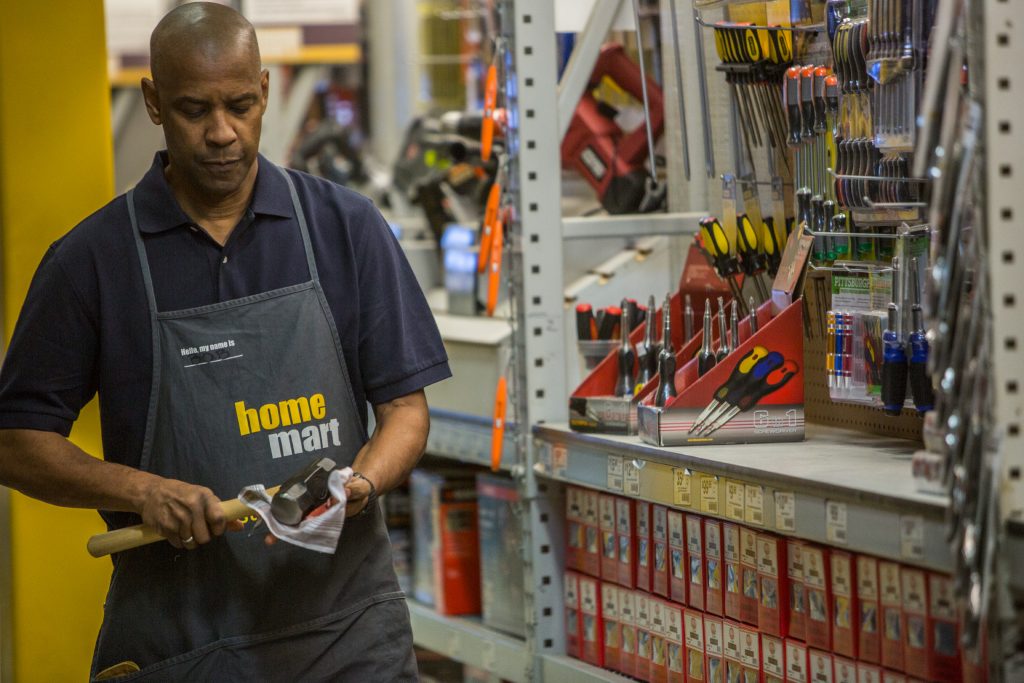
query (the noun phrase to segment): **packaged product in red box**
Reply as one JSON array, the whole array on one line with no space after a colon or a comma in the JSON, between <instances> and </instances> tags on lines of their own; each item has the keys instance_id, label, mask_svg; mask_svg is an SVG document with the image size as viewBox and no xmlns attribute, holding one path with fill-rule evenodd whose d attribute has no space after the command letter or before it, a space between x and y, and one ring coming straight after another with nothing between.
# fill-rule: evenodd
<instances>
[{"instance_id":1,"label":"packaged product in red box","mask_svg":"<svg viewBox=\"0 0 1024 683\"><path fill-rule=\"evenodd\" d=\"M900 572L903 602L903 610L906 626L906 637L904 641L904 672L910 676L915 676L930 680L932 676L929 654L931 650L930 635L927 625L927 616L928 598L925 571L903 565Z\"/></svg>"},{"instance_id":2,"label":"packaged product in red box","mask_svg":"<svg viewBox=\"0 0 1024 683\"><path fill-rule=\"evenodd\" d=\"M743 627L740 633L740 651L742 666L742 676L741 681L755 683L760 680L761 662L760 637L757 628Z\"/></svg>"},{"instance_id":3,"label":"packaged product in red box","mask_svg":"<svg viewBox=\"0 0 1024 683\"><path fill-rule=\"evenodd\" d=\"M786 683L808 683L810 679L808 665L808 647L802 642L787 638L785 642Z\"/></svg>"},{"instance_id":4,"label":"packaged product in red box","mask_svg":"<svg viewBox=\"0 0 1024 683\"><path fill-rule=\"evenodd\" d=\"M858 683L857 678L857 662L834 654L833 659L834 677L835 683Z\"/></svg>"},{"instance_id":5,"label":"packaged product in red box","mask_svg":"<svg viewBox=\"0 0 1024 683\"><path fill-rule=\"evenodd\" d=\"M668 528L668 544L670 569L669 576L670 591L668 596L674 601L683 605L687 604L687 590L688 582L686 562L685 516L682 512L675 510L668 510L667 514Z\"/></svg>"},{"instance_id":6,"label":"packaged product in red box","mask_svg":"<svg viewBox=\"0 0 1024 683\"><path fill-rule=\"evenodd\" d=\"M665 602L656 598L649 598L649 623L651 638L651 644L650 648L651 658L649 680L653 683L667 683L668 677L666 636L667 626L667 616L665 608Z\"/></svg>"},{"instance_id":7,"label":"packaged product in red box","mask_svg":"<svg viewBox=\"0 0 1024 683\"><path fill-rule=\"evenodd\" d=\"M781 578L786 558L786 541L771 534L757 534L759 594L758 627L761 632L780 637L787 636L788 598L788 583Z\"/></svg>"},{"instance_id":8,"label":"packaged product in red box","mask_svg":"<svg viewBox=\"0 0 1024 683\"><path fill-rule=\"evenodd\" d=\"M905 617L903 613L902 590L899 564L895 562L879 561L878 565L882 630L881 645L882 665L887 668L903 671L905 663L904 648Z\"/></svg>"},{"instance_id":9,"label":"packaged product in red box","mask_svg":"<svg viewBox=\"0 0 1024 683\"><path fill-rule=\"evenodd\" d=\"M882 683L882 670L880 666L870 663L858 662L857 667L857 683Z\"/></svg>"},{"instance_id":10,"label":"packaged product in red box","mask_svg":"<svg viewBox=\"0 0 1024 683\"><path fill-rule=\"evenodd\" d=\"M703 611L705 607L704 598L704 581L703 530L702 519L699 515L687 514L685 519L686 531L686 559L687 591L690 606Z\"/></svg>"},{"instance_id":11,"label":"packaged product in red box","mask_svg":"<svg viewBox=\"0 0 1024 683\"><path fill-rule=\"evenodd\" d=\"M599 494L595 491L583 489L582 496L583 523L585 532L585 544L583 550L582 564L580 568L582 572L593 577L599 577L601 565L601 544L599 514Z\"/></svg>"},{"instance_id":12,"label":"packaged product in red box","mask_svg":"<svg viewBox=\"0 0 1024 683\"><path fill-rule=\"evenodd\" d=\"M742 626L730 620L723 620L723 640L725 675L726 681L743 681L743 666L741 652L741 640Z\"/></svg>"},{"instance_id":13,"label":"packaged product in red box","mask_svg":"<svg viewBox=\"0 0 1024 683\"><path fill-rule=\"evenodd\" d=\"M833 670L833 655L829 653L814 649L809 649L809 679L811 683L834 683Z\"/></svg>"},{"instance_id":14,"label":"packaged product in red box","mask_svg":"<svg viewBox=\"0 0 1024 683\"><path fill-rule=\"evenodd\" d=\"M566 513L567 535L566 564L568 570L582 570L582 558L585 547L585 532L583 521L582 505L583 501L582 490L576 487L568 486L566 492Z\"/></svg>"},{"instance_id":15,"label":"packaged product in red box","mask_svg":"<svg viewBox=\"0 0 1024 683\"><path fill-rule=\"evenodd\" d=\"M601 617L604 628L603 644L604 648L604 667L620 672L621 626L618 607L619 599L619 586L605 581L601 586Z\"/></svg>"},{"instance_id":16,"label":"packaged product in red box","mask_svg":"<svg viewBox=\"0 0 1024 683\"><path fill-rule=\"evenodd\" d=\"M618 576L618 556L617 549L615 496L602 493L599 496L599 522L601 549L600 568L600 575L604 580L617 582Z\"/></svg>"},{"instance_id":17,"label":"packaged product in red box","mask_svg":"<svg viewBox=\"0 0 1024 683\"><path fill-rule=\"evenodd\" d=\"M883 683L908 683L907 677L902 673L888 670L884 670L882 674L882 679Z\"/></svg>"},{"instance_id":18,"label":"packaged product in red box","mask_svg":"<svg viewBox=\"0 0 1024 683\"><path fill-rule=\"evenodd\" d=\"M705 582L705 612L720 616L724 614L724 598L722 531L720 522L712 519L704 519L704 530Z\"/></svg>"},{"instance_id":19,"label":"packaged product in red box","mask_svg":"<svg viewBox=\"0 0 1024 683\"><path fill-rule=\"evenodd\" d=\"M854 620L858 613L855 594L854 561L851 553L832 549L830 559L830 572L833 613L832 620L832 651L837 654L852 658L856 657L856 639L857 625Z\"/></svg>"},{"instance_id":20,"label":"packaged product in red box","mask_svg":"<svg viewBox=\"0 0 1024 683\"><path fill-rule=\"evenodd\" d=\"M618 611L620 626L619 671L625 675L630 676L636 676L637 623L636 616L636 600L634 591L620 587L618 591Z\"/></svg>"},{"instance_id":21,"label":"packaged product in red box","mask_svg":"<svg viewBox=\"0 0 1024 683\"><path fill-rule=\"evenodd\" d=\"M567 655L582 660L582 649L581 626L579 595L579 576L575 572L567 571L564 577L564 594L565 616L566 645Z\"/></svg>"},{"instance_id":22,"label":"packaged product in red box","mask_svg":"<svg viewBox=\"0 0 1024 683\"><path fill-rule=\"evenodd\" d=\"M761 666L763 683L785 683L785 647L783 639L761 633Z\"/></svg>"},{"instance_id":23,"label":"packaged product in red box","mask_svg":"<svg viewBox=\"0 0 1024 683\"><path fill-rule=\"evenodd\" d=\"M708 680L706 667L704 633L704 615L698 610L685 609L684 613L686 662L686 674L688 683L701 683Z\"/></svg>"},{"instance_id":24,"label":"packaged product in red box","mask_svg":"<svg viewBox=\"0 0 1024 683\"><path fill-rule=\"evenodd\" d=\"M724 644L724 627L722 618L704 614L704 637L707 671L707 682L712 683L725 683Z\"/></svg>"},{"instance_id":25,"label":"packaged product in red box","mask_svg":"<svg viewBox=\"0 0 1024 683\"><path fill-rule=\"evenodd\" d=\"M665 606L666 618L665 636L668 677L669 683L685 683L685 674L683 645L685 638L683 630L683 607L667 602Z\"/></svg>"},{"instance_id":26,"label":"packaged product in red box","mask_svg":"<svg viewBox=\"0 0 1024 683\"><path fill-rule=\"evenodd\" d=\"M831 603L829 594L828 551L812 544L805 544L803 550L803 570L805 591L807 596L808 611L806 625L805 640L808 646L827 651L831 649Z\"/></svg>"},{"instance_id":27,"label":"packaged product in red box","mask_svg":"<svg viewBox=\"0 0 1024 683\"><path fill-rule=\"evenodd\" d=\"M670 598L670 583L669 578L671 571L669 564L668 512L666 507L654 504L652 508L652 534L654 561L652 576L652 593Z\"/></svg>"},{"instance_id":28,"label":"packaged product in red box","mask_svg":"<svg viewBox=\"0 0 1024 683\"><path fill-rule=\"evenodd\" d=\"M723 537L724 583L724 615L728 618L740 620L742 616L742 588L741 583L742 573L740 563L740 530L738 525L726 522L722 523Z\"/></svg>"},{"instance_id":29,"label":"packaged product in red box","mask_svg":"<svg viewBox=\"0 0 1024 683\"><path fill-rule=\"evenodd\" d=\"M636 550L635 555L636 564L635 586L639 591L652 592L652 562L651 515L651 504L643 501L635 501L636 528L634 541Z\"/></svg>"},{"instance_id":30,"label":"packaged product in red box","mask_svg":"<svg viewBox=\"0 0 1024 683\"><path fill-rule=\"evenodd\" d=\"M636 592L636 606L637 642L635 662L635 677L643 681L649 681L651 672L651 645L650 622L650 601L657 598Z\"/></svg>"},{"instance_id":31,"label":"packaged product in red box","mask_svg":"<svg viewBox=\"0 0 1024 683\"><path fill-rule=\"evenodd\" d=\"M589 576L580 576L579 585L582 645L582 660L597 666L603 666L603 627L601 619L599 588L599 580Z\"/></svg>"},{"instance_id":32,"label":"packaged product in red box","mask_svg":"<svg viewBox=\"0 0 1024 683\"><path fill-rule=\"evenodd\" d=\"M952 579L946 575L930 573L928 579L929 608L928 613L928 629L932 636L930 663L935 678L943 683L958 683L961 679L962 668L961 653L957 638L958 634L957 614Z\"/></svg>"},{"instance_id":33,"label":"packaged product in red box","mask_svg":"<svg viewBox=\"0 0 1024 683\"><path fill-rule=\"evenodd\" d=\"M757 558L757 533L745 527L740 527L740 560L742 595L741 602L741 617L743 622L757 626L758 622L759 592Z\"/></svg>"},{"instance_id":34,"label":"packaged product in red box","mask_svg":"<svg viewBox=\"0 0 1024 683\"><path fill-rule=\"evenodd\" d=\"M789 592L788 636L800 640L805 638L807 603L803 574L803 542L793 539L787 539L786 543L788 588Z\"/></svg>"},{"instance_id":35,"label":"packaged product in red box","mask_svg":"<svg viewBox=\"0 0 1024 683\"><path fill-rule=\"evenodd\" d=\"M634 531L635 504L632 499L619 497L616 501L616 531L618 543L618 584L631 588L636 586L635 541Z\"/></svg>"},{"instance_id":36,"label":"packaged product in red box","mask_svg":"<svg viewBox=\"0 0 1024 683\"><path fill-rule=\"evenodd\" d=\"M878 562L875 558L858 554L856 563L857 567L857 595L859 611L857 652L860 661L878 664L881 662L881 640L878 575Z\"/></svg>"}]
</instances>

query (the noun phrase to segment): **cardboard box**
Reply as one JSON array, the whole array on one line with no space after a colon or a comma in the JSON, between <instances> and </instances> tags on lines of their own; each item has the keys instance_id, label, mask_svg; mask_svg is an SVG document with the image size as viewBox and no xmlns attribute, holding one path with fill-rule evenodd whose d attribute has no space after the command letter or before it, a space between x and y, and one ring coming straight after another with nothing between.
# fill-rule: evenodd
<instances>
[{"instance_id":1,"label":"cardboard box","mask_svg":"<svg viewBox=\"0 0 1024 683\"><path fill-rule=\"evenodd\" d=\"M810 679L809 674L808 649L806 645L802 642L787 638L785 642L786 683L808 683Z\"/></svg>"},{"instance_id":2,"label":"cardboard box","mask_svg":"<svg viewBox=\"0 0 1024 683\"><path fill-rule=\"evenodd\" d=\"M653 565L652 548L652 541L651 504L644 501L635 501L636 529L635 534L636 562L635 587L639 590L652 593L652 569Z\"/></svg>"},{"instance_id":3,"label":"cardboard box","mask_svg":"<svg viewBox=\"0 0 1024 683\"><path fill-rule=\"evenodd\" d=\"M704 638L704 616L699 610L685 609L684 614L685 630L686 668L687 682L693 683L708 681L707 675Z\"/></svg>"},{"instance_id":4,"label":"cardboard box","mask_svg":"<svg viewBox=\"0 0 1024 683\"><path fill-rule=\"evenodd\" d=\"M581 576L579 581L580 610L582 626L582 660L597 666L604 666L603 630L601 616L599 588L600 580L589 576Z\"/></svg>"},{"instance_id":5,"label":"cardboard box","mask_svg":"<svg viewBox=\"0 0 1024 683\"><path fill-rule=\"evenodd\" d=\"M757 533L745 527L740 527L740 560L742 595L741 600L741 618L743 622L756 626L758 625L758 615L760 596L758 580L757 541Z\"/></svg>"},{"instance_id":6,"label":"cardboard box","mask_svg":"<svg viewBox=\"0 0 1024 683\"><path fill-rule=\"evenodd\" d=\"M785 683L785 644L783 639L761 633L761 667L763 683Z\"/></svg>"},{"instance_id":7,"label":"cardboard box","mask_svg":"<svg viewBox=\"0 0 1024 683\"><path fill-rule=\"evenodd\" d=\"M618 544L618 584L631 588L636 586L635 541L635 527L634 523L635 511L635 504L632 499L620 497L616 499L616 533Z\"/></svg>"},{"instance_id":8,"label":"cardboard box","mask_svg":"<svg viewBox=\"0 0 1024 683\"><path fill-rule=\"evenodd\" d=\"M808 603L805 638L807 646L827 651L831 649L831 604L829 592L830 588L828 569L828 561L829 555L827 550L811 544L804 544L803 553L803 571L805 591Z\"/></svg>"},{"instance_id":9,"label":"cardboard box","mask_svg":"<svg viewBox=\"0 0 1024 683\"><path fill-rule=\"evenodd\" d=\"M957 611L952 579L945 574L928 573L929 608L928 613L928 630L931 636L930 668L935 678L943 683L958 683L961 679L962 666L958 635Z\"/></svg>"},{"instance_id":10,"label":"cardboard box","mask_svg":"<svg viewBox=\"0 0 1024 683\"><path fill-rule=\"evenodd\" d=\"M669 596L673 601L683 605L687 604L688 573L686 562L686 550L685 517L682 512L675 510L668 510L667 514L668 528L668 546L670 565L669 583L670 587Z\"/></svg>"},{"instance_id":11,"label":"cardboard box","mask_svg":"<svg viewBox=\"0 0 1024 683\"><path fill-rule=\"evenodd\" d=\"M620 662L621 634L621 623L619 617L619 586L605 581L601 586L601 618L604 628L603 644L604 654L603 658L605 667L617 671L621 671Z\"/></svg>"},{"instance_id":12,"label":"cardboard box","mask_svg":"<svg viewBox=\"0 0 1024 683\"><path fill-rule=\"evenodd\" d=\"M709 615L704 615L704 638L707 672L707 682L712 683L725 683L724 642L724 630L723 619Z\"/></svg>"},{"instance_id":13,"label":"cardboard box","mask_svg":"<svg viewBox=\"0 0 1024 683\"><path fill-rule=\"evenodd\" d=\"M856 661L835 655L833 658L834 677L835 683L858 683L857 678L857 665Z\"/></svg>"},{"instance_id":14,"label":"cardboard box","mask_svg":"<svg viewBox=\"0 0 1024 683\"><path fill-rule=\"evenodd\" d=\"M814 649L809 649L809 679L811 683L834 683L832 654Z\"/></svg>"},{"instance_id":15,"label":"cardboard box","mask_svg":"<svg viewBox=\"0 0 1024 683\"><path fill-rule=\"evenodd\" d=\"M788 636L800 640L805 639L807 608L807 601L803 573L803 542L793 539L787 539L786 543L787 565L787 574L789 594Z\"/></svg>"},{"instance_id":16,"label":"cardboard box","mask_svg":"<svg viewBox=\"0 0 1024 683\"><path fill-rule=\"evenodd\" d=\"M618 582L618 550L616 534L616 497L610 494L598 493L599 513L600 545L601 550L600 565L600 577L607 581Z\"/></svg>"},{"instance_id":17,"label":"cardboard box","mask_svg":"<svg viewBox=\"0 0 1024 683\"><path fill-rule=\"evenodd\" d=\"M567 532L566 555L566 569L581 571L583 562L582 558L585 547L585 531L583 523L583 490L570 485L566 489L566 520Z\"/></svg>"},{"instance_id":18,"label":"cardboard box","mask_svg":"<svg viewBox=\"0 0 1024 683\"><path fill-rule=\"evenodd\" d=\"M649 601L656 598L640 593L635 593L637 612L637 644L635 662L635 677L642 681L649 681L651 670L651 641L649 608Z\"/></svg>"},{"instance_id":19,"label":"cardboard box","mask_svg":"<svg viewBox=\"0 0 1024 683\"><path fill-rule=\"evenodd\" d=\"M565 617L566 645L567 655L578 659L582 659L581 619L579 597L579 575L572 571L566 571L564 577L564 595Z\"/></svg>"},{"instance_id":20,"label":"cardboard box","mask_svg":"<svg viewBox=\"0 0 1024 683\"><path fill-rule=\"evenodd\" d=\"M743 680L743 665L741 651L741 636L743 627L735 622L728 620L723 621L725 679L730 682Z\"/></svg>"},{"instance_id":21,"label":"cardboard box","mask_svg":"<svg viewBox=\"0 0 1024 683\"><path fill-rule=\"evenodd\" d=\"M931 639L927 623L928 598L925 571L903 565L900 570L903 604L903 610L906 626L906 637L904 641L904 672L910 676L920 677L931 681L932 675L930 664Z\"/></svg>"},{"instance_id":22,"label":"cardboard box","mask_svg":"<svg viewBox=\"0 0 1024 683\"><path fill-rule=\"evenodd\" d=\"M619 671L627 676L635 676L636 668L637 634L636 595L634 591L619 587L618 592L618 610L620 627Z\"/></svg>"},{"instance_id":23,"label":"cardboard box","mask_svg":"<svg viewBox=\"0 0 1024 683\"><path fill-rule=\"evenodd\" d=\"M667 602L665 606L666 616L665 636L668 677L669 683L685 683L684 651L683 646L685 639L683 620L683 608Z\"/></svg>"},{"instance_id":24,"label":"cardboard box","mask_svg":"<svg viewBox=\"0 0 1024 683\"><path fill-rule=\"evenodd\" d=\"M787 636L788 600L788 585L783 576L786 559L786 540L770 534L757 534L757 552L759 591L758 627L761 632L781 638Z\"/></svg>"},{"instance_id":25,"label":"cardboard box","mask_svg":"<svg viewBox=\"0 0 1024 683\"><path fill-rule=\"evenodd\" d=\"M652 515L652 534L654 561L652 575L652 593L670 598L670 573L668 527L668 511L666 507L654 504L651 509Z\"/></svg>"},{"instance_id":26,"label":"cardboard box","mask_svg":"<svg viewBox=\"0 0 1024 683\"><path fill-rule=\"evenodd\" d=\"M599 577L601 565L601 549L599 501L599 494L595 491L582 489L582 499L583 521L585 540L581 561L580 571L592 577Z\"/></svg>"},{"instance_id":27,"label":"cardboard box","mask_svg":"<svg viewBox=\"0 0 1024 683\"><path fill-rule=\"evenodd\" d=\"M878 565L881 614L881 662L884 667L896 670L903 671L905 663L904 650L904 635L906 628L906 621L903 613L902 590L899 564L895 562L879 561Z\"/></svg>"},{"instance_id":28,"label":"cardboard box","mask_svg":"<svg viewBox=\"0 0 1024 683\"><path fill-rule=\"evenodd\" d=\"M687 591L690 606L703 611L705 607L704 596L705 589L704 582L703 528L702 519L699 515L687 514L685 519L686 531L686 541Z\"/></svg>"},{"instance_id":29,"label":"cardboard box","mask_svg":"<svg viewBox=\"0 0 1024 683\"><path fill-rule=\"evenodd\" d=\"M705 611L711 614L722 616L724 612L723 550L721 522L711 519L704 519L704 530L705 582Z\"/></svg>"},{"instance_id":30,"label":"cardboard box","mask_svg":"<svg viewBox=\"0 0 1024 683\"><path fill-rule=\"evenodd\" d=\"M522 638L526 637L523 576L519 546L522 538L520 517L516 511L519 497L515 482L509 478L488 473L479 473L476 480L478 509L478 522L483 623L489 627Z\"/></svg>"},{"instance_id":31,"label":"cardboard box","mask_svg":"<svg viewBox=\"0 0 1024 683\"><path fill-rule=\"evenodd\" d=\"M649 601L649 620L651 639L651 658L649 680L653 683L667 683L668 677L666 642L667 622L667 615L665 609L665 601L652 597Z\"/></svg>"},{"instance_id":32,"label":"cardboard box","mask_svg":"<svg viewBox=\"0 0 1024 683\"><path fill-rule=\"evenodd\" d=\"M874 664L859 662L857 665L857 683L882 683L882 671L881 667Z\"/></svg>"},{"instance_id":33,"label":"cardboard box","mask_svg":"<svg viewBox=\"0 0 1024 683\"><path fill-rule=\"evenodd\" d=\"M857 567L857 593L859 617L858 622L858 660L876 664L881 664L881 640L878 568L878 562L875 558L859 554L856 561Z\"/></svg>"},{"instance_id":34,"label":"cardboard box","mask_svg":"<svg viewBox=\"0 0 1024 683\"><path fill-rule=\"evenodd\" d=\"M724 616L731 619L740 620L742 616L742 573L740 565L740 530L738 525L730 523L722 523L723 534L724 576Z\"/></svg>"},{"instance_id":35,"label":"cardboard box","mask_svg":"<svg viewBox=\"0 0 1024 683\"><path fill-rule=\"evenodd\" d=\"M854 620L858 612L856 602L856 585L854 573L854 558L850 553L832 549L830 559L830 574L833 612L832 621L832 652L852 659L857 656L856 645L857 625Z\"/></svg>"},{"instance_id":36,"label":"cardboard box","mask_svg":"<svg viewBox=\"0 0 1024 683\"><path fill-rule=\"evenodd\" d=\"M760 638L757 628L741 628L740 641L740 652L741 656L743 681L754 683L760 680L761 660Z\"/></svg>"}]
</instances>

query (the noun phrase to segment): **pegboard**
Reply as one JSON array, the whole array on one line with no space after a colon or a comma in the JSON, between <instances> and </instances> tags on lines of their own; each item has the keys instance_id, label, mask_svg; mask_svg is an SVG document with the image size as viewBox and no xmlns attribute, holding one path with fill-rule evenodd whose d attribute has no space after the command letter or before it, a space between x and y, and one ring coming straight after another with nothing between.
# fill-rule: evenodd
<instances>
[{"instance_id":1,"label":"pegboard","mask_svg":"<svg viewBox=\"0 0 1024 683\"><path fill-rule=\"evenodd\" d=\"M830 273L823 271L808 271L804 281L804 372L805 414L807 421L884 436L908 439L921 443L923 421L914 409L905 409L899 417L886 416L882 409L849 403L832 401L829 394L826 370L826 313L831 307L831 282Z\"/></svg>"}]
</instances>

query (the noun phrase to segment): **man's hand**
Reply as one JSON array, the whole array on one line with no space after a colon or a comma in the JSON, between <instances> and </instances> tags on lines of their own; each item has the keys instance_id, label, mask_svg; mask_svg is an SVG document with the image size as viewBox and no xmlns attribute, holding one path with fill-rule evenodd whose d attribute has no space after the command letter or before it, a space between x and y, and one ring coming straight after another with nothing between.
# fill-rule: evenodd
<instances>
[{"instance_id":1,"label":"man's hand","mask_svg":"<svg viewBox=\"0 0 1024 683\"><path fill-rule=\"evenodd\" d=\"M144 523L158 530L176 548L194 549L221 535L229 528L236 530L241 528L242 524L239 520L227 520L221 510L220 501L210 489L176 480L155 477L148 486L140 513Z\"/></svg>"},{"instance_id":2,"label":"man's hand","mask_svg":"<svg viewBox=\"0 0 1024 683\"><path fill-rule=\"evenodd\" d=\"M353 476L345 486L347 496L346 515L347 519L362 512L368 503L368 498L371 492L372 488L370 484L365 478Z\"/></svg>"}]
</instances>

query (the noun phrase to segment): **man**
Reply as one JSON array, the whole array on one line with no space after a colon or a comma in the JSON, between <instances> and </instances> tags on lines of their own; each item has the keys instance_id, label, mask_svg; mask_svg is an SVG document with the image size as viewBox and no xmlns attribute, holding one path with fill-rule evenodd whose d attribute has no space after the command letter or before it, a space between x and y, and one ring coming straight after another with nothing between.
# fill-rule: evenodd
<instances>
[{"instance_id":1,"label":"man","mask_svg":"<svg viewBox=\"0 0 1024 683\"><path fill-rule=\"evenodd\" d=\"M105 679L141 669L139 680L415 680L408 614L393 571L386 533L376 497L403 481L424 450L429 420L422 388L451 375L436 326L397 243L370 201L324 181L277 168L257 153L269 85L251 25L233 10L211 2L182 5L164 17L151 36L152 80L141 81L148 114L164 131L167 147L133 192L112 201L53 245L37 270L0 375L0 483L56 505L98 508L112 529L141 521L158 529L167 541L115 555L114 568L91 674ZM277 484L314 459L325 456L360 473L348 484L348 518L334 556L280 544L265 546L260 533L232 533L217 504L251 483ZM99 393L105 462L89 456L65 439L81 407ZM366 401L373 403L377 428L366 439Z\"/></svg>"}]
</instances>

